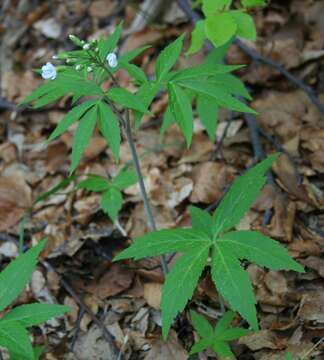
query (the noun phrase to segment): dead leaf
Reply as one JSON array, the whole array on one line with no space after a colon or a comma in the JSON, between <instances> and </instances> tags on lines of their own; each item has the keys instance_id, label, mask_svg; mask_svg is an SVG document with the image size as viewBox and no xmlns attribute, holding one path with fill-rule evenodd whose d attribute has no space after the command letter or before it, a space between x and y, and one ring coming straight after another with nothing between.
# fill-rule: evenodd
<instances>
[{"instance_id":1,"label":"dead leaf","mask_svg":"<svg viewBox=\"0 0 324 360\"><path fill-rule=\"evenodd\" d=\"M118 294L129 288L131 286L133 279L133 274L132 270L126 268L120 263L113 263L109 269L100 278L83 285L83 289L92 294L103 300L110 297Z\"/></svg>"},{"instance_id":2,"label":"dead leaf","mask_svg":"<svg viewBox=\"0 0 324 360\"><path fill-rule=\"evenodd\" d=\"M188 360L188 353L184 349L180 343L175 332L171 330L168 337L167 341L159 340L154 341L151 349L145 357L144 360L168 360L172 359L183 360Z\"/></svg>"},{"instance_id":3,"label":"dead leaf","mask_svg":"<svg viewBox=\"0 0 324 360\"><path fill-rule=\"evenodd\" d=\"M144 286L144 297L148 304L155 309L159 310L160 309L160 305L162 288L162 284L160 283L154 283L150 282L152 283L145 283Z\"/></svg>"},{"instance_id":4,"label":"dead leaf","mask_svg":"<svg viewBox=\"0 0 324 360\"><path fill-rule=\"evenodd\" d=\"M31 205L31 189L20 174L16 174L18 175L5 177L0 177L0 231L3 231L7 230L18 222L25 212Z\"/></svg>"}]
</instances>

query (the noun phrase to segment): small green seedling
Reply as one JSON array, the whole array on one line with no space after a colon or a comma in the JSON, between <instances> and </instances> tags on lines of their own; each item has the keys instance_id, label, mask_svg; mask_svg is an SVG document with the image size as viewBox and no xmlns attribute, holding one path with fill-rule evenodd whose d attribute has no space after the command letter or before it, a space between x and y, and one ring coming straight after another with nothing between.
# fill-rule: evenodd
<instances>
[{"instance_id":1,"label":"small green seedling","mask_svg":"<svg viewBox=\"0 0 324 360\"><path fill-rule=\"evenodd\" d=\"M250 330L236 327L234 328L229 327L233 319L234 319L235 313L231 311L226 312L223 316L217 323L216 327L214 329L207 320L196 312L191 311L191 318L193 325L195 329L198 333L201 338L198 342L194 344L190 351L190 355L206 350L208 348L212 348L215 353L220 356L225 357L233 357L234 355L231 350L228 342L235 340L250 333Z\"/></svg>"},{"instance_id":2,"label":"small green seedling","mask_svg":"<svg viewBox=\"0 0 324 360\"><path fill-rule=\"evenodd\" d=\"M219 47L229 42L233 37L238 36L252 41L256 41L256 30L253 18L247 13L248 9L259 6L265 6L265 0L241 0L241 8L233 10L231 10L232 0L202 0L202 10L206 19L197 22L192 33L192 42L187 54L190 55L195 53L201 49L206 39L208 39L215 47Z\"/></svg>"}]
</instances>

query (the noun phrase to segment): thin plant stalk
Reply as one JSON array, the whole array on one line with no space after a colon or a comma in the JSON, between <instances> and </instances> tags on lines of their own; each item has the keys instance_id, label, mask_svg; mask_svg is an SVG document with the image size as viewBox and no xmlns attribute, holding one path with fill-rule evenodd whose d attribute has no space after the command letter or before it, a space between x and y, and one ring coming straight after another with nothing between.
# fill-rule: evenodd
<instances>
[{"instance_id":1,"label":"thin plant stalk","mask_svg":"<svg viewBox=\"0 0 324 360\"><path fill-rule=\"evenodd\" d=\"M126 112L125 132L126 136L130 149L136 172L138 177L140 189L142 196L145 210L149 227L152 231L156 231L157 229L153 213L146 189L143 176L141 170L139 159L133 139L130 123L129 115L129 111ZM168 271L167 262L165 256L161 255L161 264L162 270L164 275L166 275Z\"/></svg>"}]
</instances>

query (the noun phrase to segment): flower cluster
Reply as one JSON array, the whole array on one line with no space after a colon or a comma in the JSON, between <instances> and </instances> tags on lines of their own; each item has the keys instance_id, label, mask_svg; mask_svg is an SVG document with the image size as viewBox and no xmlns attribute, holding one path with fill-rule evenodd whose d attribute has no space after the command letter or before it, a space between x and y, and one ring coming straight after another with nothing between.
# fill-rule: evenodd
<instances>
[{"instance_id":1,"label":"flower cluster","mask_svg":"<svg viewBox=\"0 0 324 360\"><path fill-rule=\"evenodd\" d=\"M99 52L98 41L94 40L90 42L86 42L80 39L74 35L69 35L70 40L77 46L84 51L84 56L74 56L74 52L69 52L61 53L58 55L53 56L54 59L65 60L66 64L70 65L74 65L77 71L84 69L88 72L92 72L98 63L104 66L98 55ZM52 63L48 62L41 67L41 76L46 80L54 80L57 75L57 69ZM107 65L111 68L116 68L118 65L118 59L116 53L112 52L107 54L106 59Z\"/></svg>"}]
</instances>

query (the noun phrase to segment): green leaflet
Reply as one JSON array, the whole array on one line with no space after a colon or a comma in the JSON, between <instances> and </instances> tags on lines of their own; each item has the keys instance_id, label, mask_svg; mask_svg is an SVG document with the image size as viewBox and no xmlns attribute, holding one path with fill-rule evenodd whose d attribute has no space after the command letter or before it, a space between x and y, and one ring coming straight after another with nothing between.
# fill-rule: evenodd
<instances>
[{"instance_id":1,"label":"green leaflet","mask_svg":"<svg viewBox=\"0 0 324 360\"><path fill-rule=\"evenodd\" d=\"M183 310L187 302L192 296L197 283L205 266L208 257L209 245L203 247L199 246L187 252L179 258L168 274L162 292L161 307L163 315L162 319L163 323L162 334L166 339L173 320L177 314L179 312Z\"/></svg>"},{"instance_id":2,"label":"green leaflet","mask_svg":"<svg viewBox=\"0 0 324 360\"><path fill-rule=\"evenodd\" d=\"M94 81L88 80L82 76L82 73L77 71L72 68L66 68L66 69L58 73L56 79L43 84L37 89L29 96L20 103L20 105L28 103L33 103L33 108L39 108L44 106L66 95L76 95L75 98L76 99L82 96L102 96L103 93L101 89Z\"/></svg>"},{"instance_id":3,"label":"green leaflet","mask_svg":"<svg viewBox=\"0 0 324 360\"><path fill-rule=\"evenodd\" d=\"M77 188L96 192L100 192L108 190L111 185L106 178L96 175L89 175L88 178L80 182L77 186Z\"/></svg>"},{"instance_id":4,"label":"green leaflet","mask_svg":"<svg viewBox=\"0 0 324 360\"><path fill-rule=\"evenodd\" d=\"M35 268L37 261L38 256L45 246L46 240L42 240L40 243L29 250L10 263L0 274L0 311L4 309L17 298L28 282Z\"/></svg>"},{"instance_id":5,"label":"green leaflet","mask_svg":"<svg viewBox=\"0 0 324 360\"><path fill-rule=\"evenodd\" d=\"M107 98L126 108L132 109L143 113L152 114L147 110L147 106L146 106L142 103L141 99L127 90L123 88L111 88L106 94Z\"/></svg>"},{"instance_id":6,"label":"green leaflet","mask_svg":"<svg viewBox=\"0 0 324 360\"><path fill-rule=\"evenodd\" d=\"M188 148L190 146L192 138L193 130L193 116L191 102L187 94L177 85L173 83L169 83L168 88L169 97L170 105L170 109L175 120L179 126L186 140Z\"/></svg>"},{"instance_id":7,"label":"green leaflet","mask_svg":"<svg viewBox=\"0 0 324 360\"><path fill-rule=\"evenodd\" d=\"M161 51L157 59L156 64L156 77L158 82L162 81L171 69L175 64L180 55L183 45L183 41L185 34L183 34Z\"/></svg>"},{"instance_id":8,"label":"green leaflet","mask_svg":"<svg viewBox=\"0 0 324 360\"><path fill-rule=\"evenodd\" d=\"M229 93L234 95L241 96L249 100L252 100L252 98L245 86L243 82L237 77L231 74L219 74L209 79L210 84L214 84L223 87Z\"/></svg>"},{"instance_id":9,"label":"green leaflet","mask_svg":"<svg viewBox=\"0 0 324 360\"><path fill-rule=\"evenodd\" d=\"M213 215L214 219L214 226L213 230L217 237L219 233L230 229L240 221L253 204L259 195L266 181L266 173L279 154L275 154L270 156L257 165L248 170L245 174L241 176L233 183L228 192L227 192L219 205Z\"/></svg>"},{"instance_id":10,"label":"green leaflet","mask_svg":"<svg viewBox=\"0 0 324 360\"><path fill-rule=\"evenodd\" d=\"M192 221L192 228L195 230L202 231L200 232L206 233L206 234L210 239L212 236L212 232L213 220L211 216L205 211L193 206L190 206L189 209Z\"/></svg>"},{"instance_id":11,"label":"green leaflet","mask_svg":"<svg viewBox=\"0 0 324 360\"><path fill-rule=\"evenodd\" d=\"M247 8L252 7L265 6L266 4L266 0L241 0L242 6Z\"/></svg>"},{"instance_id":12,"label":"green leaflet","mask_svg":"<svg viewBox=\"0 0 324 360\"><path fill-rule=\"evenodd\" d=\"M282 247L279 243L260 233L255 231L235 231L231 232L228 232L216 243L221 244L222 247L234 252L237 257L241 259L246 259L260 266L263 266L273 270L282 270L288 268L297 272L304 272L303 267L291 258L286 248Z\"/></svg>"},{"instance_id":13,"label":"green leaflet","mask_svg":"<svg viewBox=\"0 0 324 360\"><path fill-rule=\"evenodd\" d=\"M217 242L213 249L212 256L212 264L211 275L218 291L229 303L231 307L234 311L237 311L247 320L254 330L258 330L258 325L255 306L256 302L253 292L253 289L247 273L241 266L239 260L235 257L231 251L226 248L223 248L221 242Z\"/></svg>"},{"instance_id":14,"label":"green leaflet","mask_svg":"<svg viewBox=\"0 0 324 360\"><path fill-rule=\"evenodd\" d=\"M197 98L197 111L199 115L201 122L205 128L210 139L214 142L216 138L216 131L218 120L218 114L219 108L214 98L207 96L199 95Z\"/></svg>"},{"instance_id":15,"label":"green leaflet","mask_svg":"<svg viewBox=\"0 0 324 360\"><path fill-rule=\"evenodd\" d=\"M72 147L72 158L70 168L70 175L74 172L78 165L80 161L82 155L87 147L94 130L96 124L97 118L97 107L92 107L89 111L88 110L82 118L81 118L77 129L74 136Z\"/></svg>"},{"instance_id":16,"label":"green leaflet","mask_svg":"<svg viewBox=\"0 0 324 360\"><path fill-rule=\"evenodd\" d=\"M98 105L98 119L99 127L100 131L110 147L112 151L115 161L118 162L119 160L121 139L119 122L115 114L107 104L100 102Z\"/></svg>"},{"instance_id":17,"label":"green leaflet","mask_svg":"<svg viewBox=\"0 0 324 360\"><path fill-rule=\"evenodd\" d=\"M234 19L237 25L237 36L253 41L257 40L256 39L256 30L253 18L250 15L238 10L232 10L234 11L230 11L230 14Z\"/></svg>"},{"instance_id":18,"label":"green leaflet","mask_svg":"<svg viewBox=\"0 0 324 360\"><path fill-rule=\"evenodd\" d=\"M232 0L203 0L202 9L206 17L213 16L217 11L221 11L230 6L232 2Z\"/></svg>"},{"instance_id":19,"label":"green leaflet","mask_svg":"<svg viewBox=\"0 0 324 360\"><path fill-rule=\"evenodd\" d=\"M100 205L103 210L112 220L114 222L117 220L118 214L122 206L122 201L123 201L121 192L117 189L113 187L111 187L111 188L103 193L101 198Z\"/></svg>"},{"instance_id":20,"label":"green leaflet","mask_svg":"<svg viewBox=\"0 0 324 360\"><path fill-rule=\"evenodd\" d=\"M162 125L160 129L161 136L162 135L164 135L167 129L171 126L174 121L174 119L173 115L171 111L170 104L165 111L163 115L163 120Z\"/></svg>"},{"instance_id":21,"label":"green leaflet","mask_svg":"<svg viewBox=\"0 0 324 360\"><path fill-rule=\"evenodd\" d=\"M210 347L220 356L228 356L233 357L234 355L231 350L228 343L226 342L230 341L235 340L251 332L247 329L239 328L230 328L229 326L233 319L235 314L231 311L226 312L223 316L217 323L217 324L214 330L206 319L194 311L190 311L191 317L194 328L202 339L193 345L190 354L191 355L204 350Z\"/></svg>"},{"instance_id":22,"label":"green leaflet","mask_svg":"<svg viewBox=\"0 0 324 360\"><path fill-rule=\"evenodd\" d=\"M171 77L172 82L179 82L185 80L196 80L198 81L205 77L216 76L222 74L224 74L240 69L245 66L239 65L226 65L214 63L208 61L208 62L181 70L175 72ZM204 81L208 81L205 78Z\"/></svg>"},{"instance_id":23,"label":"green leaflet","mask_svg":"<svg viewBox=\"0 0 324 360\"><path fill-rule=\"evenodd\" d=\"M18 359L25 360L34 360L34 355L32 347L27 330L18 322L12 322L8 323L0 321L0 345L8 349L10 353Z\"/></svg>"},{"instance_id":24,"label":"green leaflet","mask_svg":"<svg viewBox=\"0 0 324 360\"><path fill-rule=\"evenodd\" d=\"M125 63L122 67L127 70L130 75L135 79L138 84L144 84L148 82L147 77L144 71L139 67L133 64Z\"/></svg>"},{"instance_id":25,"label":"green leaflet","mask_svg":"<svg viewBox=\"0 0 324 360\"><path fill-rule=\"evenodd\" d=\"M208 38L214 45L216 48L225 44L236 34L237 28L237 24L235 20L229 13L225 12L226 13L217 13L211 17L207 17L205 21L206 27L205 31Z\"/></svg>"},{"instance_id":26,"label":"green leaflet","mask_svg":"<svg viewBox=\"0 0 324 360\"><path fill-rule=\"evenodd\" d=\"M256 114L256 112L252 109L232 96L229 92L228 94L229 89L218 84L214 84L208 80L184 80L177 83L180 86L184 87L204 96L212 97L215 101L217 105L236 111L249 113Z\"/></svg>"},{"instance_id":27,"label":"green leaflet","mask_svg":"<svg viewBox=\"0 0 324 360\"><path fill-rule=\"evenodd\" d=\"M131 246L120 253L114 258L114 261L130 258L134 258L135 260L150 256L155 256L167 253L170 253L178 251L182 252L197 248L199 246L204 247L209 244L210 247L212 241L201 231L193 229L183 229L179 228L177 229L166 229L153 232L138 238L135 241Z\"/></svg>"},{"instance_id":28,"label":"green leaflet","mask_svg":"<svg viewBox=\"0 0 324 360\"><path fill-rule=\"evenodd\" d=\"M116 47L121 35L122 29L122 23L120 23L116 28L112 34L106 39L103 38L99 40L98 44L99 52L99 56L101 60L101 61L105 62L106 61L106 57L108 53L113 52Z\"/></svg>"},{"instance_id":29,"label":"green leaflet","mask_svg":"<svg viewBox=\"0 0 324 360\"><path fill-rule=\"evenodd\" d=\"M117 189L123 190L130 186L131 186L137 183L138 182L138 178L136 173L132 170L122 169L119 173L113 180L112 184L113 186L119 188Z\"/></svg>"},{"instance_id":30,"label":"green leaflet","mask_svg":"<svg viewBox=\"0 0 324 360\"><path fill-rule=\"evenodd\" d=\"M146 108L149 108L153 100L158 92L160 88L160 84L155 82L150 81L143 84L139 89L136 94L137 98L144 104ZM142 118L144 113L136 111L135 114L135 125L137 130L140 127Z\"/></svg>"},{"instance_id":31,"label":"green leaflet","mask_svg":"<svg viewBox=\"0 0 324 360\"><path fill-rule=\"evenodd\" d=\"M10 324L16 322L20 323L24 327L28 327L40 324L54 317L59 316L70 310L71 309L63 305L35 303L33 304L22 305L15 308L8 313L1 319L0 323L5 329L9 323Z\"/></svg>"},{"instance_id":32,"label":"green leaflet","mask_svg":"<svg viewBox=\"0 0 324 360\"><path fill-rule=\"evenodd\" d=\"M90 101L86 101L79 105L75 107L65 115L59 124L51 134L47 140L46 143L48 143L52 141L58 137L68 129L71 125L82 117L84 113L97 103L97 100L88 100Z\"/></svg>"},{"instance_id":33,"label":"green leaflet","mask_svg":"<svg viewBox=\"0 0 324 360\"><path fill-rule=\"evenodd\" d=\"M289 352L285 354L284 360L293 360L292 354Z\"/></svg>"},{"instance_id":34,"label":"green leaflet","mask_svg":"<svg viewBox=\"0 0 324 360\"><path fill-rule=\"evenodd\" d=\"M194 30L192 31L191 38L191 44L186 54L191 55L199 51L202 47L204 43L206 37L205 30L205 24L203 20L201 20L196 23Z\"/></svg>"},{"instance_id":35,"label":"green leaflet","mask_svg":"<svg viewBox=\"0 0 324 360\"><path fill-rule=\"evenodd\" d=\"M195 329L198 333L201 338L208 338L212 336L214 331L213 332L213 328L210 324L204 317L199 315L198 313L194 311L190 311L190 312L192 323Z\"/></svg>"}]
</instances>

